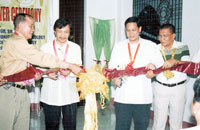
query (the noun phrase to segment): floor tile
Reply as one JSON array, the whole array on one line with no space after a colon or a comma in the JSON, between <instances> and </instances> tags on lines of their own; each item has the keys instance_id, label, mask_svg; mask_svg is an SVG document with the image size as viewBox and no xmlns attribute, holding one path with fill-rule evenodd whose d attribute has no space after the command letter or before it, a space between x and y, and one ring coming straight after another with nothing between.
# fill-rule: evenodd
<instances>
[{"instance_id":1,"label":"floor tile","mask_svg":"<svg viewBox=\"0 0 200 130\"><path fill-rule=\"evenodd\" d=\"M115 128L115 118L114 107L112 106L110 106L102 110L99 107L98 110L98 118L99 124L98 122L99 128L99 130L114 130ZM40 112L31 112L30 129L31 130L45 130L44 115L43 110L38 111ZM80 107L78 107L77 114L77 130L83 130L84 122L84 107L82 106ZM151 119L149 125L148 130L152 130L152 121ZM62 125L61 123L60 126L60 130L63 130ZM134 130L133 125L132 123L131 130ZM167 128L166 130L168 130Z\"/></svg>"}]
</instances>

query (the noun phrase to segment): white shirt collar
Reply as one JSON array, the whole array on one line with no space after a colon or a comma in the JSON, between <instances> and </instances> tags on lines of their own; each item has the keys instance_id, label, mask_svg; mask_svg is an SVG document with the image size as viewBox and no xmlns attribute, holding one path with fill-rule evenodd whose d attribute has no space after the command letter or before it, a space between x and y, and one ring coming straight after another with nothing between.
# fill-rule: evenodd
<instances>
[{"instance_id":1,"label":"white shirt collar","mask_svg":"<svg viewBox=\"0 0 200 130\"><path fill-rule=\"evenodd\" d=\"M55 44L56 48L61 48L59 49L65 48L68 43L68 39L62 47L61 45L57 43L56 38L55 40Z\"/></svg>"}]
</instances>

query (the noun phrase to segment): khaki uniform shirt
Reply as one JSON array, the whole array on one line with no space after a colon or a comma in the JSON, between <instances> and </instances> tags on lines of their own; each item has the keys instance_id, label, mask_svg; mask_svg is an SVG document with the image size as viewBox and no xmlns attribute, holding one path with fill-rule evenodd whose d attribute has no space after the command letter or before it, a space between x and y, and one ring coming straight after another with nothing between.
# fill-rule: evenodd
<instances>
[{"instance_id":1,"label":"khaki uniform shirt","mask_svg":"<svg viewBox=\"0 0 200 130\"><path fill-rule=\"evenodd\" d=\"M9 39L4 42L3 47L1 54L1 72L3 76L6 76L11 75L17 73L26 69L28 63L42 67L57 68L68 68L69 64L65 62L60 60L56 57L52 55L48 54L46 54L38 50L32 45L29 44L27 40L23 36L19 36L14 34Z\"/></svg>"}]
</instances>

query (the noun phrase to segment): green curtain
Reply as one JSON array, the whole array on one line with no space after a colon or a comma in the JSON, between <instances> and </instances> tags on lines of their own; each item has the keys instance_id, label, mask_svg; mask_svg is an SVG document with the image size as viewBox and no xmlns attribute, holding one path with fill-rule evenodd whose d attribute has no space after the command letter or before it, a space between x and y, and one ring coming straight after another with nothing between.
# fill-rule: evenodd
<instances>
[{"instance_id":1,"label":"green curtain","mask_svg":"<svg viewBox=\"0 0 200 130\"><path fill-rule=\"evenodd\" d=\"M115 42L115 21L114 19L106 20L99 19L91 17L89 17L90 23L91 34L92 36L94 49L95 51L95 55L97 60L100 60L101 55L102 51L103 50L104 50L104 54L107 61L111 60L110 59L111 54L113 46Z\"/></svg>"},{"instance_id":2,"label":"green curtain","mask_svg":"<svg viewBox=\"0 0 200 130\"><path fill-rule=\"evenodd\" d=\"M98 65L100 60L102 50L104 51L104 55L106 60L105 67L108 67L108 63L110 60L110 58L115 41L115 20L113 19L106 20L98 19L93 17L89 17L91 33L92 36L94 49L97 62ZM111 92L110 85L111 87L111 82L108 83L109 89L109 95L111 98ZM99 95L100 94L97 94L97 98L98 102L100 98ZM106 104L109 104L110 102L110 100L106 100Z\"/></svg>"}]
</instances>

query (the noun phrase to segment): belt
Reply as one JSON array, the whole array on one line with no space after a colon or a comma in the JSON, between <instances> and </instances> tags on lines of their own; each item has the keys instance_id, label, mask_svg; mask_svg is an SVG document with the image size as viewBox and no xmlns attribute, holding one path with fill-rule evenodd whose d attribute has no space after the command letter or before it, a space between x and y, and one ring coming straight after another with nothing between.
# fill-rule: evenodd
<instances>
[{"instance_id":1,"label":"belt","mask_svg":"<svg viewBox=\"0 0 200 130\"><path fill-rule=\"evenodd\" d=\"M10 87L14 87L22 89L27 89L28 87L29 86L24 86L16 84L13 82L9 82L1 86L0 87L2 87L6 89L9 89Z\"/></svg>"},{"instance_id":2,"label":"belt","mask_svg":"<svg viewBox=\"0 0 200 130\"><path fill-rule=\"evenodd\" d=\"M161 81L156 80L159 84L169 87L174 87L178 85L180 85L186 82L186 80L176 83L172 84L168 84L160 82Z\"/></svg>"},{"instance_id":3,"label":"belt","mask_svg":"<svg viewBox=\"0 0 200 130\"><path fill-rule=\"evenodd\" d=\"M14 87L22 89L27 89L29 87L20 85L15 84Z\"/></svg>"}]
</instances>

